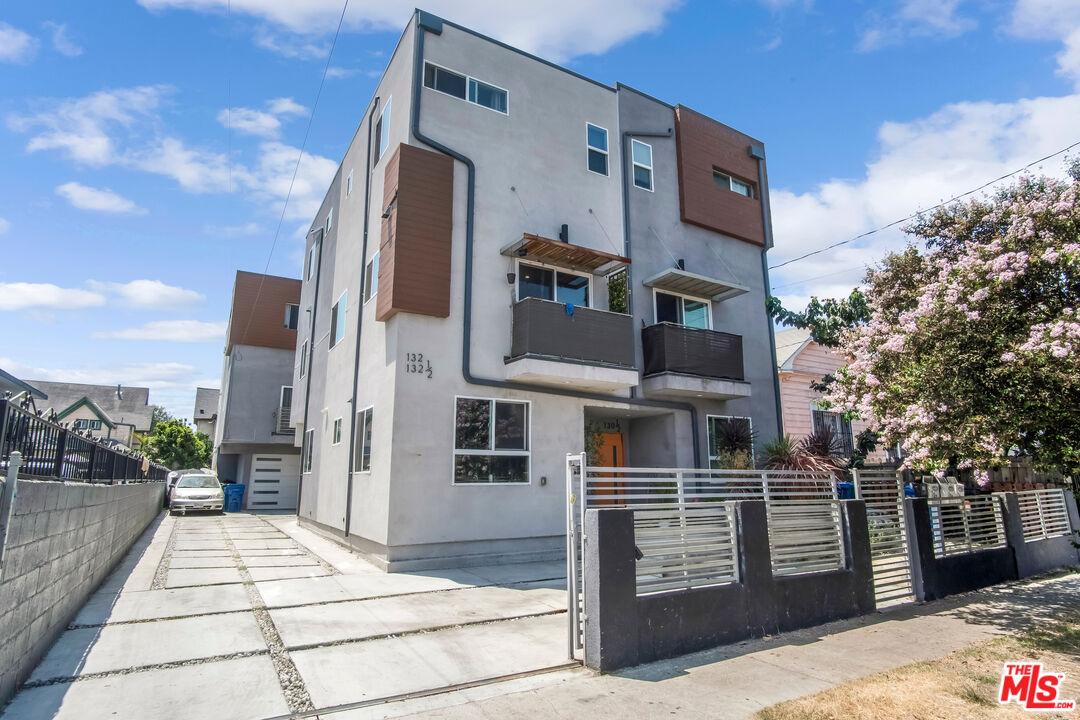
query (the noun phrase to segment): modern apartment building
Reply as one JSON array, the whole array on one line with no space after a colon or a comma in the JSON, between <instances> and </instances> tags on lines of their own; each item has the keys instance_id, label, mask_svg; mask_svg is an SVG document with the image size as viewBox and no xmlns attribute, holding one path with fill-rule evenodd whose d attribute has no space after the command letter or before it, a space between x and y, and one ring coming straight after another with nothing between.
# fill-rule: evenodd
<instances>
[{"instance_id":1,"label":"modern apartment building","mask_svg":"<svg viewBox=\"0 0 1080 720\"><path fill-rule=\"evenodd\" d=\"M214 441L214 466L221 480L246 484L244 504L247 510L296 509L300 470L299 453L293 442L294 430L291 425L293 359L296 352L297 327L300 321L300 280L237 271L228 326Z\"/></svg>"},{"instance_id":2,"label":"modern apartment building","mask_svg":"<svg viewBox=\"0 0 1080 720\"><path fill-rule=\"evenodd\" d=\"M586 433L600 440L600 458L612 465L708 467L711 427L729 417L752 425L760 444L779 432L772 325L766 314L766 250L772 245L763 143L685 107L673 106L623 85L607 86L419 10L407 25L307 236L292 416L303 451L299 515L302 522L359 549L390 570L558 557L565 545L565 455L584 450Z\"/></svg>"}]
</instances>

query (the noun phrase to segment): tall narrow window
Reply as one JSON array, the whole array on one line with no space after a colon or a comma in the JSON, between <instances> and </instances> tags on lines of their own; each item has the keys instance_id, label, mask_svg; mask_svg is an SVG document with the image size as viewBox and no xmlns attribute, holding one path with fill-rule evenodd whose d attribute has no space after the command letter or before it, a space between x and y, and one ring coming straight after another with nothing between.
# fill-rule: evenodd
<instances>
[{"instance_id":1,"label":"tall narrow window","mask_svg":"<svg viewBox=\"0 0 1080 720\"><path fill-rule=\"evenodd\" d=\"M504 114L508 114L508 96L507 91L497 87L469 77L468 89L469 93L468 101L483 106Z\"/></svg>"},{"instance_id":2,"label":"tall narrow window","mask_svg":"<svg viewBox=\"0 0 1080 720\"><path fill-rule=\"evenodd\" d=\"M314 429L305 430L303 443L302 456L303 473L307 474L312 471L312 461L314 438Z\"/></svg>"},{"instance_id":3,"label":"tall narrow window","mask_svg":"<svg viewBox=\"0 0 1080 720\"><path fill-rule=\"evenodd\" d=\"M364 284L365 288L364 302L367 302L377 294L378 286L379 260L380 253L377 251L370 261L366 264Z\"/></svg>"},{"instance_id":4,"label":"tall narrow window","mask_svg":"<svg viewBox=\"0 0 1080 720\"><path fill-rule=\"evenodd\" d=\"M389 146L390 138L391 98L388 98L381 114L378 127L379 147L379 151L378 156L381 158Z\"/></svg>"},{"instance_id":5,"label":"tall narrow window","mask_svg":"<svg viewBox=\"0 0 1080 720\"><path fill-rule=\"evenodd\" d=\"M280 391L279 398L277 420L277 431L279 434L284 433L292 433L295 431L291 427L291 416L292 398L293 390L292 386L282 386Z\"/></svg>"},{"instance_id":6,"label":"tall narrow window","mask_svg":"<svg viewBox=\"0 0 1080 720\"><path fill-rule=\"evenodd\" d=\"M603 175L608 175L608 137L607 130L587 122L587 166L590 171Z\"/></svg>"},{"instance_id":7,"label":"tall narrow window","mask_svg":"<svg viewBox=\"0 0 1080 720\"><path fill-rule=\"evenodd\" d=\"M659 323L665 322L703 329L711 329L711 306L708 301L675 295L654 290L654 299L655 321Z\"/></svg>"},{"instance_id":8,"label":"tall narrow window","mask_svg":"<svg viewBox=\"0 0 1080 720\"><path fill-rule=\"evenodd\" d=\"M455 408L454 484L525 484L529 482L530 451L528 426L529 406L527 402L472 398L457 398Z\"/></svg>"},{"instance_id":9,"label":"tall narrow window","mask_svg":"<svg viewBox=\"0 0 1080 720\"><path fill-rule=\"evenodd\" d=\"M317 242L313 242L308 254L308 270L307 277L310 281L314 276L316 265Z\"/></svg>"},{"instance_id":10,"label":"tall narrow window","mask_svg":"<svg viewBox=\"0 0 1080 720\"><path fill-rule=\"evenodd\" d=\"M332 228L333 220L333 207L329 208L326 220L326 227L327 233Z\"/></svg>"},{"instance_id":11,"label":"tall narrow window","mask_svg":"<svg viewBox=\"0 0 1080 720\"><path fill-rule=\"evenodd\" d=\"M333 423L332 440L332 445L337 445L341 443L342 427L342 418L336 418Z\"/></svg>"},{"instance_id":12,"label":"tall narrow window","mask_svg":"<svg viewBox=\"0 0 1080 720\"><path fill-rule=\"evenodd\" d=\"M372 436L372 422L373 408L368 408L357 412L354 467L356 472L366 472L370 471Z\"/></svg>"},{"instance_id":13,"label":"tall narrow window","mask_svg":"<svg viewBox=\"0 0 1080 720\"><path fill-rule=\"evenodd\" d=\"M347 177L346 184L346 194L347 196L351 195L352 188L353 184L353 172L351 169Z\"/></svg>"},{"instance_id":14,"label":"tall narrow window","mask_svg":"<svg viewBox=\"0 0 1080 720\"><path fill-rule=\"evenodd\" d=\"M285 328L292 330L296 330L298 327L299 313L299 305L293 304L286 304L285 315Z\"/></svg>"},{"instance_id":15,"label":"tall narrow window","mask_svg":"<svg viewBox=\"0 0 1080 720\"><path fill-rule=\"evenodd\" d=\"M653 174L652 149L650 145L636 140L631 140L632 152L633 182L636 187L651 191L653 190Z\"/></svg>"},{"instance_id":16,"label":"tall narrow window","mask_svg":"<svg viewBox=\"0 0 1080 720\"><path fill-rule=\"evenodd\" d=\"M346 319L347 290L340 297L333 307L331 313L331 329L329 347L333 348L345 337Z\"/></svg>"},{"instance_id":17,"label":"tall narrow window","mask_svg":"<svg viewBox=\"0 0 1080 720\"><path fill-rule=\"evenodd\" d=\"M300 353L299 368L299 378L305 378L306 373L308 350L308 342L306 339L302 345Z\"/></svg>"}]
</instances>

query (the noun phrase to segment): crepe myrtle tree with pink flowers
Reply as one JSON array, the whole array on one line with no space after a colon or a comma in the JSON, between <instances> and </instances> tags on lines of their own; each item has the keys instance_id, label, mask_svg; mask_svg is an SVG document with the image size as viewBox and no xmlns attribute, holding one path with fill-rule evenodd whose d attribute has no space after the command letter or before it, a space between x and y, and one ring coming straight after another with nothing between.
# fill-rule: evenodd
<instances>
[{"instance_id":1,"label":"crepe myrtle tree with pink flowers","mask_svg":"<svg viewBox=\"0 0 1080 720\"><path fill-rule=\"evenodd\" d=\"M920 251L914 243L904 252L890 254L879 267L868 272L862 289L868 317L839 333L838 351L853 359L826 388L826 403L873 422L887 444L901 443L908 453L907 466L937 473L951 467L992 468L1010 456L1029 456L1037 466L1072 469L1080 463L1080 164L1073 161L1070 181L1025 176L995 196L943 208L904 229L926 248Z\"/></svg>"}]
</instances>

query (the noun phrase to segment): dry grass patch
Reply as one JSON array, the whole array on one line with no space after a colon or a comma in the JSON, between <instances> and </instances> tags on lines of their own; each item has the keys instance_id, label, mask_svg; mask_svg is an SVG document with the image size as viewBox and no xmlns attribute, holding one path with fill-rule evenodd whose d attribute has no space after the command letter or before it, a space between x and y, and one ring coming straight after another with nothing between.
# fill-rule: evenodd
<instances>
[{"instance_id":1,"label":"dry grass patch","mask_svg":"<svg viewBox=\"0 0 1080 720\"><path fill-rule=\"evenodd\" d=\"M771 706L760 711L757 716L763 720L862 720L897 719L930 720L1030 718L1080 718L1080 712L1033 713L1022 710L1016 703L999 705L997 695L1004 663L1019 660L1040 661L1048 671L1066 674L1060 698L1080 700L1080 612L1074 612L1055 624L1034 629L1019 636L998 638L952 653L937 661L919 662L843 684L829 690Z\"/></svg>"}]
</instances>

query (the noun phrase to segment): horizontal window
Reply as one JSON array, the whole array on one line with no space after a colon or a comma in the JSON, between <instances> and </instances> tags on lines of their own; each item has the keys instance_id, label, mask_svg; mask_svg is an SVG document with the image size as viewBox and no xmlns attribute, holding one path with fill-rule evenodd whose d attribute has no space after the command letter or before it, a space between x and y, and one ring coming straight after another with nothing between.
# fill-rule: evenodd
<instances>
[{"instance_id":1,"label":"horizontal window","mask_svg":"<svg viewBox=\"0 0 1080 720\"><path fill-rule=\"evenodd\" d=\"M528 484L530 456L528 440L528 402L472 398L457 398L455 410L454 484Z\"/></svg>"},{"instance_id":2,"label":"horizontal window","mask_svg":"<svg viewBox=\"0 0 1080 720\"><path fill-rule=\"evenodd\" d=\"M462 99L466 99L467 80L465 76L431 64L427 63L425 67L425 86Z\"/></svg>"},{"instance_id":3,"label":"horizontal window","mask_svg":"<svg viewBox=\"0 0 1080 720\"><path fill-rule=\"evenodd\" d=\"M425 87L450 95L474 104L489 108L503 114L508 114L508 94L506 90L460 73L429 63L425 63L424 83Z\"/></svg>"},{"instance_id":4,"label":"horizontal window","mask_svg":"<svg viewBox=\"0 0 1080 720\"><path fill-rule=\"evenodd\" d=\"M654 301L655 319L656 323L667 322L696 328L707 329L711 327L711 315L709 302L658 291L654 291Z\"/></svg>"},{"instance_id":5,"label":"horizontal window","mask_svg":"<svg viewBox=\"0 0 1080 720\"><path fill-rule=\"evenodd\" d=\"M575 306L589 307L590 277L585 275L519 263L518 284L518 301L530 297L551 300Z\"/></svg>"},{"instance_id":6,"label":"horizontal window","mask_svg":"<svg viewBox=\"0 0 1080 720\"><path fill-rule=\"evenodd\" d=\"M489 84L470 78L469 83L469 101L504 114L508 114L508 97L506 91Z\"/></svg>"},{"instance_id":7,"label":"horizontal window","mask_svg":"<svg viewBox=\"0 0 1080 720\"><path fill-rule=\"evenodd\" d=\"M753 184L747 182L718 171L714 171L714 181L721 187L749 198L753 198L755 196Z\"/></svg>"}]
</instances>

